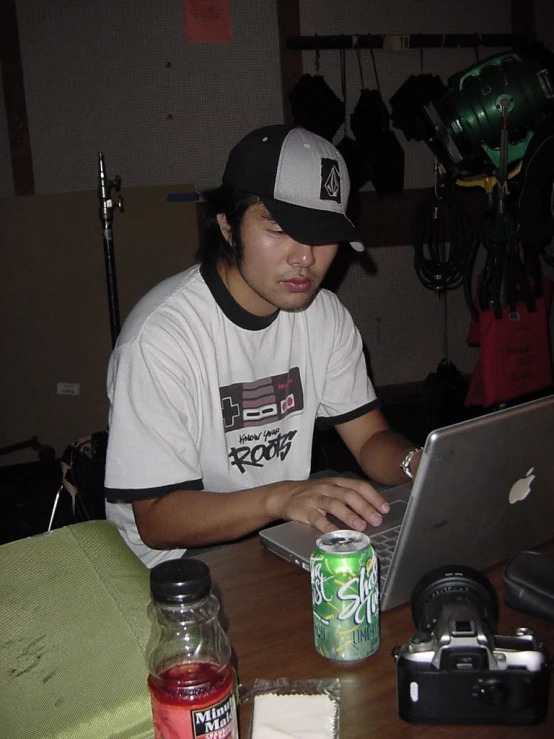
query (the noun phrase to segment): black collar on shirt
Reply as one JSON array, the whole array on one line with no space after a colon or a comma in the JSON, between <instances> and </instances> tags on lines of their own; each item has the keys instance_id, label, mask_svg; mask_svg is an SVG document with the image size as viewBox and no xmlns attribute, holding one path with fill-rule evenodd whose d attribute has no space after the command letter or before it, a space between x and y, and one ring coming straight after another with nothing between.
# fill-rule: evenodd
<instances>
[{"instance_id":1,"label":"black collar on shirt","mask_svg":"<svg viewBox=\"0 0 554 739\"><path fill-rule=\"evenodd\" d=\"M272 324L279 314L279 309L268 316L258 316L253 314L242 308L239 304L233 297L220 277L218 270L214 267L201 266L200 271L209 289L220 308L229 320L239 327L244 329L256 331L264 329Z\"/></svg>"}]
</instances>

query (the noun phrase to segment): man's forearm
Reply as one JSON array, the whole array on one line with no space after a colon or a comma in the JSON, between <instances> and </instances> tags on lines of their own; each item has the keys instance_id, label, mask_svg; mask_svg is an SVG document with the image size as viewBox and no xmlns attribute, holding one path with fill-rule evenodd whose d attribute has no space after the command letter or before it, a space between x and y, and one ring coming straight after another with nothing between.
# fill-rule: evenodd
<instances>
[{"instance_id":1,"label":"man's forearm","mask_svg":"<svg viewBox=\"0 0 554 739\"><path fill-rule=\"evenodd\" d=\"M211 544L237 539L258 529L276 519L268 510L268 496L284 483L275 484L229 493L216 493L194 490L176 490L156 500L138 501L132 504L139 532L145 543L152 548L158 549L207 546Z\"/></svg>"},{"instance_id":2,"label":"man's forearm","mask_svg":"<svg viewBox=\"0 0 554 739\"><path fill-rule=\"evenodd\" d=\"M407 453L416 447L417 445L389 429L383 429L369 438L361 449L359 463L366 474L372 479L385 484L396 485L404 483L408 480L400 466ZM420 453L413 458L409 468L415 476L420 460Z\"/></svg>"}]
</instances>

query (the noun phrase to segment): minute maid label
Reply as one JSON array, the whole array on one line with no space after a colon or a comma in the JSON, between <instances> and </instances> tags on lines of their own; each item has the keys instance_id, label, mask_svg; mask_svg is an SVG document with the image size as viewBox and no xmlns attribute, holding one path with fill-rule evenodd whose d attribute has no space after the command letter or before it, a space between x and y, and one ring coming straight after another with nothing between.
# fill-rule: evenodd
<instances>
[{"instance_id":1,"label":"minute maid label","mask_svg":"<svg viewBox=\"0 0 554 739\"><path fill-rule=\"evenodd\" d=\"M156 739L238 739L238 725L234 692L225 691L223 697L215 704L205 700L202 707L195 708L190 705L181 705L173 703L165 704L160 703L154 695L152 702L155 735Z\"/></svg>"},{"instance_id":2,"label":"minute maid label","mask_svg":"<svg viewBox=\"0 0 554 739\"><path fill-rule=\"evenodd\" d=\"M234 695L232 694L215 705L201 709L191 711L194 735L194 739L234 739L236 735L234 730L236 725L235 716L235 704Z\"/></svg>"}]
</instances>

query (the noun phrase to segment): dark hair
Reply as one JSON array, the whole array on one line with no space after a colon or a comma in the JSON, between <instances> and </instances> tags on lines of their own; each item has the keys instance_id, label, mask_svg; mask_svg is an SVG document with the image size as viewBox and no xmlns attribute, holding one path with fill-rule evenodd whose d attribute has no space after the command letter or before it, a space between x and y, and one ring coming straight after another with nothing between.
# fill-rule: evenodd
<instances>
[{"instance_id":1,"label":"dark hair","mask_svg":"<svg viewBox=\"0 0 554 739\"><path fill-rule=\"evenodd\" d=\"M258 196L243 191L229 185L224 184L216 188L204 191L203 195L206 205L204 232L201 244L197 254L198 261L204 266L214 267L221 261L230 266L239 265L242 259L242 244L240 235L241 223L248 208L261 201ZM232 244L223 237L217 218L218 214L224 214L230 229Z\"/></svg>"}]
</instances>

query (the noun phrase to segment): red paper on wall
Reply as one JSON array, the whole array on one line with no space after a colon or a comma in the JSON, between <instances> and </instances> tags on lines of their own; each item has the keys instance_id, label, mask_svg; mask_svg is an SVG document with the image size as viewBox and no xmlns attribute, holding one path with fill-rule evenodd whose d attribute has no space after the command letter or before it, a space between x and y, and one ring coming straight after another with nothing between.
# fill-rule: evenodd
<instances>
[{"instance_id":1,"label":"red paper on wall","mask_svg":"<svg viewBox=\"0 0 554 739\"><path fill-rule=\"evenodd\" d=\"M230 17L229 0L184 0L185 32L186 41L192 43L229 42L232 38Z\"/></svg>"}]
</instances>

